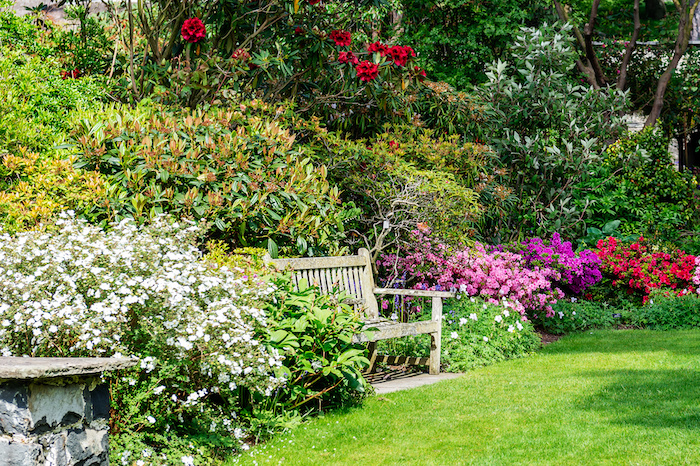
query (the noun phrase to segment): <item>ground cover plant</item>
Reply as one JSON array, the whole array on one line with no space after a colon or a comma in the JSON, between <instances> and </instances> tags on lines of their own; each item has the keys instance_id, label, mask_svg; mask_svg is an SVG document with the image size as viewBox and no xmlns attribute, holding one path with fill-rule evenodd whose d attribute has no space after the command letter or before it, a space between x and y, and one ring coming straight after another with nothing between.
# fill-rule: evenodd
<instances>
[{"instance_id":1,"label":"ground cover plant","mask_svg":"<svg viewBox=\"0 0 700 466\"><path fill-rule=\"evenodd\" d=\"M385 395L368 400L362 408L326 415L256 448L249 454L230 459L229 464L330 464L339 465L364 463L387 464L561 464L585 460L597 464L618 464L622 461L639 464L667 464L699 461L700 436L696 428L700 395L696 381L699 367L700 335L699 330L663 332L629 331L599 331L569 336L550 345L533 357L503 362L468 372L460 378L425 387ZM406 418L417 420L406 430Z\"/></svg>"}]
</instances>

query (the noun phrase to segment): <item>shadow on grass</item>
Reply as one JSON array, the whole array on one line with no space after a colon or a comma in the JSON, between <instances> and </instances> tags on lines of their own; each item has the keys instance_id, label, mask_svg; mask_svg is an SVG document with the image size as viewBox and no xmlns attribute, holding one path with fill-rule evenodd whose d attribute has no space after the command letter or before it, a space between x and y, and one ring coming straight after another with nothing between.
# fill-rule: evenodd
<instances>
[{"instance_id":1,"label":"shadow on grass","mask_svg":"<svg viewBox=\"0 0 700 466\"><path fill-rule=\"evenodd\" d=\"M593 371L580 373L581 377L599 378L608 380L604 387L592 395L584 397L577 402L577 408L584 410L591 410L608 419L611 424L628 425L635 425L651 428L700 429L700 372L694 370L679 369L675 370L633 370Z\"/></svg>"}]
</instances>

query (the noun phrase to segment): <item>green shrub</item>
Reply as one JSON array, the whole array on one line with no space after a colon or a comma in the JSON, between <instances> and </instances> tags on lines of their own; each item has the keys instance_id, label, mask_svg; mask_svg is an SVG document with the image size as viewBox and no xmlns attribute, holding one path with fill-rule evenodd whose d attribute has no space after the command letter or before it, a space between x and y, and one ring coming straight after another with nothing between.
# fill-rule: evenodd
<instances>
[{"instance_id":1,"label":"green shrub","mask_svg":"<svg viewBox=\"0 0 700 466\"><path fill-rule=\"evenodd\" d=\"M700 327L700 298L695 294L689 294L682 296L668 296L662 292L651 294L649 302L638 309L635 318L635 323L646 328L657 330L688 329Z\"/></svg>"},{"instance_id":2,"label":"green shrub","mask_svg":"<svg viewBox=\"0 0 700 466\"><path fill-rule=\"evenodd\" d=\"M119 107L108 108L83 121L73 134L80 154L76 166L104 174L109 185L105 202L85 214L87 218L100 221L118 220L128 217L143 221L163 213L168 213L184 218L208 220L212 224L209 237L226 241L238 247L257 246L269 249L273 256L279 252L289 255L317 255L341 253L345 222L356 214L352 206L341 205L338 188L331 186L326 179L326 167L313 165L304 148L295 143L295 136L286 129L283 116L290 116L294 110L288 106L271 107L256 101L240 105L235 111L217 108L175 111L143 101L135 110ZM244 114L248 107L261 110L253 116Z\"/></svg>"},{"instance_id":3,"label":"green shrub","mask_svg":"<svg viewBox=\"0 0 700 466\"><path fill-rule=\"evenodd\" d=\"M332 295L324 294L302 282L296 291L288 273L272 279L272 283L276 286L276 302L269 304L267 308L271 328L270 344L284 354L283 377L289 382L275 392L275 396L267 401L269 407L279 409L280 414L290 410L308 411L319 408L323 409L337 407L361 400L367 386L360 370L370 365L365 355L365 348L352 342L353 336L361 331L363 324L358 314L354 312L352 306L343 303L344 294Z\"/></svg>"},{"instance_id":4,"label":"green shrub","mask_svg":"<svg viewBox=\"0 0 700 466\"><path fill-rule=\"evenodd\" d=\"M498 136L488 140L504 164L514 174L508 179L517 199L500 230L503 241L525 236L546 236L556 230L566 237L578 237L584 230L583 218L587 207L586 200L591 185L588 181L594 174L604 147L611 140L617 138L622 130L619 114L627 105L626 95L614 89L597 90L579 85L580 81L571 74L577 58L569 25L544 26L539 29L523 29L516 37L512 45L512 59L506 62L500 60L487 68L488 81L476 89L486 109L486 125L498 129Z\"/></svg>"},{"instance_id":5,"label":"green shrub","mask_svg":"<svg viewBox=\"0 0 700 466\"><path fill-rule=\"evenodd\" d=\"M521 357L531 353L540 347L540 340L529 321L523 321L520 314L507 306L490 304L472 297L454 302L445 315L442 337L442 354L448 371L457 372L506 359Z\"/></svg>"},{"instance_id":6,"label":"green shrub","mask_svg":"<svg viewBox=\"0 0 700 466\"><path fill-rule=\"evenodd\" d=\"M625 321L629 319L629 311L625 311L610 306L606 303L577 300L571 297L571 300L560 300L552 306L554 313L552 317L539 316L533 320L533 324L546 332L554 334L563 334L581 331L594 328L609 328L623 321L623 313L625 317Z\"/></svg>"},{"instance_id":7,"label":"green shrub","mask_svg":"<svg viewBox=\"0 0 700 466\"><path fill-rule=\"evenodd\" d=\"M589 223L596 225L615 220L621 220L619 228L622 234L642 234L647 237L662 240L676 240L682 230L691 229L694 224L697 206L695 195L696 181L690 172L679 172L674 165L668 150L668 140L657 127L645 129L626 138L618 140L607 148L597 174L589 182L588 198L578 201L589 203Z\"/></svg>"},{"instance_id":8,"label":"green shrub","mask_svg":"<svg viewBox=\"0 0 700 466\"><path fill-rule=\"evenodd\" d=\"M520 314L504 305L488 303L480 299L463 297L462 299L448 301L443 314L443 321L441 351L442 369L451 372L459 372L507 359L520 357L530 354L540 347L540 340L530 321L523 321ZM428 338L405 337L400 339L379 342L377 346L379 352L384 353L423 357L429 355L429 342ZM430 312L430 307L412 305L409 314L416 314L412 318L419 318L420 313ZM405 318L405 314L400 315Z\"/></svg>"}]
</instances>

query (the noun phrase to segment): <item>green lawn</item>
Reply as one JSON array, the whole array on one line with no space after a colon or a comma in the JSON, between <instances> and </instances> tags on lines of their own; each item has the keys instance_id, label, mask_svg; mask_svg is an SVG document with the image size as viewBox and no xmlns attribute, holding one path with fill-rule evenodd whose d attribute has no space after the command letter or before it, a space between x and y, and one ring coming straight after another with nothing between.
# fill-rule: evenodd
<instances>
[{"instance_id":1,"label":"green lawn","mask_svg":"<svg viewBox=\"0 0 700 466\"><path fill-rule=\"evenodd\" d=\"M319 418L252 450L250 455L232 459L229 464L348 465L443 465L466 464L491 465L535 464L550 465L603 464L656 465L700 464L700 331L655 332L635 330L631 331L600 331L570 336L548 346L535 356L506 362L472 371L460 378L416 389L371 398L360 408Z\"/></svg>"}]
</instances>

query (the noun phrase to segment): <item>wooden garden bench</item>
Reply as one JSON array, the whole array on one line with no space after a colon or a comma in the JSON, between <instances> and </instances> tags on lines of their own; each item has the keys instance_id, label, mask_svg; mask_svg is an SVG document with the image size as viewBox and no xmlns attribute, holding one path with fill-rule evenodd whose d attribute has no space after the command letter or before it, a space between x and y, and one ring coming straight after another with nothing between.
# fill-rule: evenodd
<instances>
[{"instance_id":1,"label":"wooden garden bench","mask_svg":"<svg viewBox=\"0 0 700 466\"><path fill-rule=\"evenodd\" d=\"M440 354L442 319L442 299L456 296L451 292L424 290L381 288L375 287L369 250L359 249L358 255L344 256L285 259L276 259L266 258L266 262L274 264L280 270L290 269L295 287L303 279L323 293L331 293L335 290L343 290L352 298L348 301L362 317L364 329L369 330L369 338L365 332L355 335L355 342L368 342L370 353L370 372L375 367L376 363L428 365L430 374L438 374L440 370ZM428 321L398 322L381 317L375 295L395 295L432 298L432 318ZM375 341L429 333L431 341L430 358L414 358L390 356L376 357Z\"/></svg>"}]
</instances>

